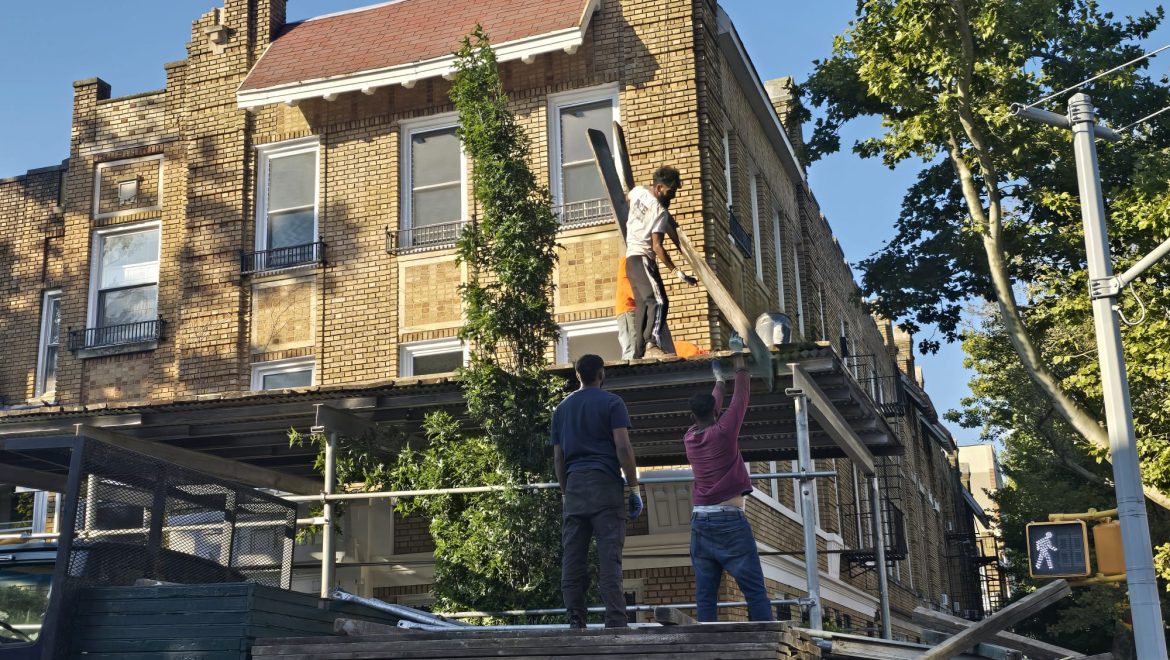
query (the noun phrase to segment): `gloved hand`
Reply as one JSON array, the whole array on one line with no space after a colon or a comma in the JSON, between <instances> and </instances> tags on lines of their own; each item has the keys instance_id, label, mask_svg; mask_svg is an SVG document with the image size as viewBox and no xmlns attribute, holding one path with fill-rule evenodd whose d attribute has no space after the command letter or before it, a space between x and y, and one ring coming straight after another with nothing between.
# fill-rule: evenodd
<instances>
[{"instance_id":1,"label":"gloved hand","mask_svg":"<svg viewBox=\"0 0 1170 660\"><path fill-rule=\"evenodd\" d=\"M697 278L687 274L680 268L675 268L674 272L676 276L682 281L689 285L695 286L698 282Z\"/></svg>"},{"instance_id":2,"label":"gloved hand","mask_svg":"<svg viewBox=\"0 0 1170 660\"><path fill-rule=\"evenodd\" d=\"M632 520L638 519L644 508L644 504L637 487L631 490L628 500L629 508L629 518Z\"/></svg>"},{"instance_id":3,"label":"gloved hand","mask_svg":"<svg viewBox=\"0 0 1170 660\"><path fill-rule=\"evenodd\" d=\"M712 372L716 381L719 383L725 383L726 379L725 375L723 373L723 367L722 362L718 359L714 359L711 363Z\"/></svg>"},{"instance_id":4,"label":"gloved hand","mask_svg":"<svg viewBox=\"0 0 1170 660\"><path fill-rule=\"evenodd\" d=\"M738 333L733 331L729 339L728 344L730 350L735 353L743 352L744 348L744 340Z\"/></svg>"}]
</instances>

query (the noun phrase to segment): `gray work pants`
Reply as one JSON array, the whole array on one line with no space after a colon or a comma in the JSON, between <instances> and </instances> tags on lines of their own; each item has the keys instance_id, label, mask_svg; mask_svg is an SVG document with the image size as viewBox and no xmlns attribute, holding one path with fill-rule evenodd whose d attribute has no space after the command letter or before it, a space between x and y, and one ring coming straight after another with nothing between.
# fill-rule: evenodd
<instances>
[{"instance_id":1,"label":"gray work pants","mask_svg":"<svg viewBox=\"0 0 1170 660\"><path fill-rule=\"evenodd\" d=\"M624 627L628 625L623 587L622 562L627 514L624 496L624 487L620 478L599 469L568 473L564 490L564 505L562 539L562 591L571 626L583 626L587 619L585 596L588 588L588 551L591 539L596 538L599 558L599 590L606 608L605 627Z\"/></svg>"}]
</instances>

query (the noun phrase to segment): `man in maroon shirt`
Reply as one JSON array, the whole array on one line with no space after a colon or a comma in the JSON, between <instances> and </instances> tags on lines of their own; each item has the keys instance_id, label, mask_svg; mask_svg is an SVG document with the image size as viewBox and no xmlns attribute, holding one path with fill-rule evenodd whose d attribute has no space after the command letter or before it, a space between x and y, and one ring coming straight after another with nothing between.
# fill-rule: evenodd
<instances>
[{"instance_id":1,"label":"man in maroon shirt","mask_svg":"<svg viewBox=\"0 0 1170 660\"><path fill-rule=\"evenodd\" d=\"M711 394L702 393L692 396L690 403L694 423L685 434L684 443L694 477L690 554L696 581L697 620L705 622L717 620L716 605L720 582L724 569L735 578L748 604L749 618L753 621L769 621L773 619L753 532L744 512L744 496L754 490L738 444L739 434L748 405L750 380L741 352L734 356L735 382L731 404L723 411L726 387L718 360L712 362L717 383ZM733 350L742 351L743 343L737 335L730 343Z\"/></svg>"}]
</instances>

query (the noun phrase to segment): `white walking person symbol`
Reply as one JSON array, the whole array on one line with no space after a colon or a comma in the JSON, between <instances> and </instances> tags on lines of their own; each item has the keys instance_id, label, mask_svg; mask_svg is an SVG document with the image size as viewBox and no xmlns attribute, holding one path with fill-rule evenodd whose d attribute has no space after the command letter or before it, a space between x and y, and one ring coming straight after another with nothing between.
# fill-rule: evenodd
<instances>
[{"instance_id":1,"label":"white walking person symbol","mask_svg":"<svg viewBox=\"0 0 1170 660\"><path fill-rule=\"evenodd\" d=\"M1057 548L1052 541L1053 533L1050 531L1045 533L1044 537L1036 542L1037 560L1036 558L1035 568L1040 570L1042 563L1046 563L1048 570L1053 569L1053 561L1050 553L1056 552Z\"/></svg>"}]
</instances>

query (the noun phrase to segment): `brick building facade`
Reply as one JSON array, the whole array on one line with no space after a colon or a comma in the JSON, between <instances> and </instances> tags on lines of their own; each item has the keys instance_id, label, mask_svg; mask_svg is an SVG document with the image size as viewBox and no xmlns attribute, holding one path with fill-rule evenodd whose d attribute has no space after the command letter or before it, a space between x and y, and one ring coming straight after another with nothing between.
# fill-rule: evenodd
<instances>
[{"instance_id":1,"label":"brick building facade","mask_svg":"<svg viewBox=\"0 0 1170 660\"><path fill-rule=\"evenodd\" d=\"M729 19L714 0L671 4L647 0L560 0L539 4L540 19L519 21L524 12L497 0L405 0L286 25L284 0L229 0L193 23L187 59L166 65L166 89L121 98L100 78L75 82L72 139L67 162L0 181L0 324L8 358L0 363L0 431L48 417L146 410L182 402L250 400L262 391L371 387L449 371L461 362L459 284L465 276L451 247L460 227L475 215L467 165L453 132L458 119L448 98L451 41L481 20L497 47L512 110L532 140L533 168L549 187L564 224L553 305L565 336L549 357L561 364L586 351L618 358L613 312L614 272L621 245L584 144L584 128L620 120L626 130L636 180L645 182L661 163L677 166L685 183L670 210L748 314L785 312L799 341L828 343L900 434L905 454L881 459L890 511L905 546L891 561L891 597L898 634L917 637L909 612L923 603L950 608L964 586L947 561L955 519L965 515L953 477L955 448L921 388L908 337L867 315L842 251L820 211L796 154L800 127L783 125L791 95L784 81L760 82ZM872 631L877 600L874 573L865 566L867 496L849 459L825 458L817 463L840 477L818 480L818 534L825 605L831 621L844 628ZM427 569L402 568L430 553L425 523L356 506L348 539L355 557L385 559L388 567L342 569L340 577L350 589L416 604L426 599ZM687 548L686 489L658 488L646 521L631 530L626 579L641 603L693 600ZM759 536L772 594L801 594L804 568L798 549L802 523L792 481L759 482L747 509ZM703 289L668 281L673 335L707 349L724 345L729 327ZM414 27L416 44L367 71L328 48L379 21ZM786 461L752 464L755 472L787 470ZM415 21L452 21L439 34Z\"/></svg>"}]
</instances>

